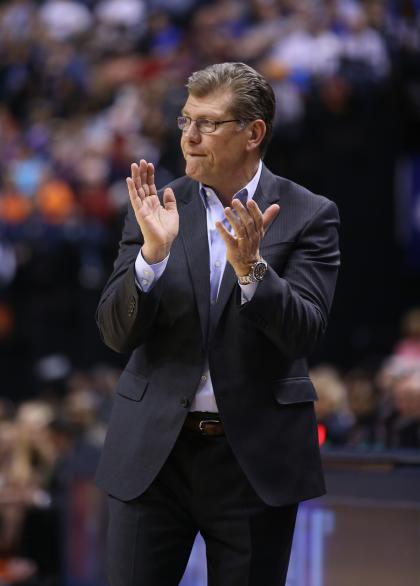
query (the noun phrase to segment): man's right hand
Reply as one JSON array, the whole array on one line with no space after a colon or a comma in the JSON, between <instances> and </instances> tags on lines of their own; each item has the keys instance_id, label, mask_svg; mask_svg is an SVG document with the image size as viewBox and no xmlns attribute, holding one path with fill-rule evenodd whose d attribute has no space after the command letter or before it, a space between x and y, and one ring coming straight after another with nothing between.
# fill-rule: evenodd
<instances>
[{"instance_id":1,"label":"man's right hand","mask_svg":"<svg viewBox=\"0 0 420 586\"><path fill-rule=\"evenodd\" d=\"M144 238L144 243L142 247L142 255L147 264L155 264L166 258L179 229L179 218L175 196L171 188L165 188L163 199L163 205L160 203L154 181L154 165L142 159L139 164L133 163L131 167L131 178L127 177L127 182L131 203L138 223Z\"/></svg>"}]
</instances>

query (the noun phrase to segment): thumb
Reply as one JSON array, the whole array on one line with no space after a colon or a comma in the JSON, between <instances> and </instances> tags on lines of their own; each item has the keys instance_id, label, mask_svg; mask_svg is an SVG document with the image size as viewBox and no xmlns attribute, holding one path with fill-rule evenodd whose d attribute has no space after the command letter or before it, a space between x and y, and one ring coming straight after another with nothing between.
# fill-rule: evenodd
<instances>
[{"instance_id":1,"label":"thumb","mask_svg":"<svg viewBox=\"0 0 420 586\"><path fill-rule=\"evenodd\" d=\"M166 188L164 192L163 199L164 206L166 210L171 211L173 211L177 209L176 199L173 190L170 188Z\"/></svg>"},{"instance_id":2,"label":"thumb","mask_svg":"<svg viewBox=\"0 0 420 586\"><path fill-rule=\"evenodd\" d=\"M280 210L280 206L277 204L271 204L265 211L263 215L263 226L265 230L271 222L276 218Z\"/></svg>"}]
</instances>

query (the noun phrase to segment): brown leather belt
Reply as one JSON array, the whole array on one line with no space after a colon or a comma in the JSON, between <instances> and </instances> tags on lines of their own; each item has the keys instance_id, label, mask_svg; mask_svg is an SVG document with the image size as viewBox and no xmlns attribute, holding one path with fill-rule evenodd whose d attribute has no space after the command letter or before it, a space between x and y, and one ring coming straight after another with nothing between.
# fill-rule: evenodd
<instances>
[{"instance_id":1,"label":"brown leather belt","mask_svg":"<svg viewBox=\"0 0 420 586\"><path fill-rule=\"evenodd\" d=\"M194 412L189 412L184 423L184 428L202 436L224 436L224 428L219 416L217 413L201 412L192 411Z\"/></svg>"}]
</instances>

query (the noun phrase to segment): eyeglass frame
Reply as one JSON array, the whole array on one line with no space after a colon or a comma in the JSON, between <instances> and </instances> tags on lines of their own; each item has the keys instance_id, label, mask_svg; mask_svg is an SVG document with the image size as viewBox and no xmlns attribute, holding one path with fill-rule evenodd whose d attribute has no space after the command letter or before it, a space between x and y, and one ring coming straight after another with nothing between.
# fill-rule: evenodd
<instances>
[{"instance_id":1,"label":"eyeglass frame","mask_svg":"<svg viewBox=\"0 0 420 586\"><path fill-rule=\"evenodd\" d=\"M195 122L198 130L202 134L211 134L215 132L220 125L231 122L245 123L245 120L237 119L231 119L227 120L217 121L207 118L203 118L193 119L189 116L182 115L177 117L177 122L179 130L183 132L188 130L193 122ZM202 131L197 123L201 121L206 122L210 122L214 125L214 129L210 131ZM188 125L184 128L180 128L179 124L179 120L183 118L189 121Z\"/></svg>"}]
</instances>

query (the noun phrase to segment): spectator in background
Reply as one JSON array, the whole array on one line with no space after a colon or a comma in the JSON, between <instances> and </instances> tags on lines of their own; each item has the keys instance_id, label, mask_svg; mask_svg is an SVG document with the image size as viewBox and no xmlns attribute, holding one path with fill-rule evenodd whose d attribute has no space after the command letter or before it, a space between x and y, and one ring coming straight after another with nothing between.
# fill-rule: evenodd
<instances>
[{"instance_id":1,"label":"spectator in background","mask_svg":"<svg viewBox=\"0 0 420 586\"><path fill-rule=\"evenodd\" d=\"M74 194L68 183L61 179L54 177L46 177L41 183L37 192L36 201L36 207L43 221L48 224L57 225L64 224L70 221L75 215L76 205Z\"/></svg>"},{"instance_id":2,"label":"spectator in background","mask_svg":"<svg viewBox=\"0 0 420 586\"><path fill-rule=\"evenodd\" d=\"M92 24L92 16L90 10L81 2L73 0L48 0L41 5L39 11L40 23L44 25L50 37L55 40L64 41L79 36L89 30Z\"/></svg>"},{"instance_id":3,"label":"spectator in background","mask_svg":"<svg viewBox=\"0 0 420 586\"><path fill-rule=\"evenodd\" d=\"M387 359L377 375L377 383L381 393L381 415L383 428L382 432L384 444L388 447L420 448L420 346L419 342L420 334L420 309L416 307L407 312L403 317L401 324L401 339L396 345L393 355Z\"/></svg>"},{"instance_id":4,"label":"spectator in background","mask_svg":"<svg viewBox=\"0 0 420 586\"><path fill-rule=\"evenodd\" d=\"M343 379L347 394L348 407L354 419L347 441L347 445L358 447L371 447L379 445L379 439L378 435L379 427L379 399L377 390L372 375L368 372L359 368L355 368L347 373Z\"/></svg>"},{"instance_id":5,"label":"spectator in background","mask_svg":"<svg viewBox=\"0 0 420 586\"><path fill-rule=\"evenodd\" d=\"M419 361L396 356L387 361L378 374L378 385L381 392L381 403L382 439L385 446L389 448L420 448L420 368Z\"/></svg>"},{"instance_id":6,"label":"spectator in background","mask_svg":"<svg viewBox=\"0 0 420 586\"><path fill-rule=\"evenodd\" d=\"M395 407L398 413L398 419L394 423L392 433L396 447L415 448L420 448L420 369L416 368L397 378L394 384L393 391L393 396Z\"/></svg>"},{"instance_id":7,"label":"spectator in background","mask_svg":"<svg viewBox=\"0 0 420 586\"><path fill-rule=\"evenodd\" d=\"M99 538L95 537L96 523L100 523L100 515L103 505L99 492L92 487L92 479L97 460L98 449L102 444L114 385L119 372L99 364L92 371L67 373L54 392L44 392L45 399L26 401L17 406L10 401L0 400L0 579L8 583L18 582L30 586L58 586L63 583L66 558L71 558L72 567L67 569L67 580L73 572L77 572L77 579L93 585L101 583L101 570L94 563L100 563L99 553L94 549L99 547ZM51 360L49 366L45 364L44 369L56 369L58 365ZM80 544L88 548L81 552Z\"/></svg>"},{"instance_id":8,"label":"spectator in background","mask_svg":"<svg viewBox=\"0 0 420 586\"><path fill-rule=\"evenodd\" d=\"M352 427L354 423L354 418L348 406L347 394L347 390L336 369L328 366L321 366L312 369L310 375L318 395L318 400L315 404L315 411L319 423L325 427L326 434L325 441L326 445L334 446L345 445L349 438Z\"/></svg>"},{"instance_id":9,"label":"spectator in background","mask_svg":"<svg viewBox=\"0 0 420 586\"><path fill-rule=\"evenodd\" d=\"M394 350L394 355L398 357L406 357L409 359L417 360L420 368L420 308L416 307L407 312L402 319L401 330L402 337L397 344Z\"/></svg>"},{"instance_id":10,"label":"spectator in background","mask_svg":"<svg viewBox=\"0 0 420 586\"><path fill-rule=\"evenodd\" d=\"M276 42L285 35L287 30L290 25L290 17L282 13L279 3L269 0L252 0L250 4L250 12L244 23L240 36L235 41L233 45L233 50L238 58L257 63L266 56Z\"/></svg>"},{"instance_id":11,"label":"spectator in background","mask_svg":"<svg viewBox=\"0 0 420 586\"><path fill-rule=\"evenodd\" d=\"M34 582L35 586L43 584L42 580L47 578L55 580L58 576L59 563L57 543L57 511L51 508L51 496L49 492L49 483L55 465L56 451L48 427L54 416L54 412L48 404L39 401L23 403L17 410L14 419L8 419L0 424L1 449L0 458L0 516L1 520L0 543L0 556L5 561L3 567L11 580L13 577L14 559L16 555L24 556L25 561L16 568L27 569L26 578L33 577L36 573L41 582ZM38 519L43 519L43 526L47 531L38 543L38 552L41 546L46 553L46 557L54 556L44 565L45 557L39 557L29 545L33 532L37 533L36 524ZM29 562L36 559L37 563Z\"/></svg>"},{"instance_id":12,"label":"spectator in background","mask_svg":"<svg viewBox=\"0 0 420 586\"><path fill-rule=\"evenodd\" d=\"M33 200L40 185L44 174L46 171L46 164L41 158L28 147L22 145L21 151L11 169L11 178L18 191L30 200Z\"/></svg>"},{"instance_id":13,"label":"spectator in background","mask_svg":"<svg viewBox=\"0 0 420 586\"><path fill-rule=\"evenodd\" d=\"M16 229L27 221L31 215L34 207L33 201L22 194L17 188L14 182L5 174L3 181L3 188L0 194L0 221L1 229L10 233L9 226L12 230L14 226Z\"/></svg>"},{"instance_id":14,"label":"spectator in background","mask_svg":"<svg viewBox=\"0 0 420 586\"><path fill-rule=\"evenodd\" d=\"M354 74L367 83L385 79L389 72L389 60L384 40L380 33L369 25L365 10L361 5L353 4L351 10L344 11L343 18L343 22L346 28L342 36L342 47L341 52L342 60L352 64L355 69ZM360 67L358 72L356 67Z\"/></svg>"}]
</instances>

